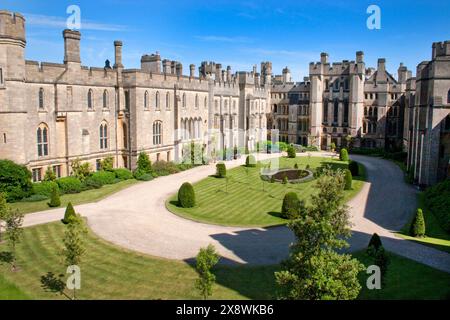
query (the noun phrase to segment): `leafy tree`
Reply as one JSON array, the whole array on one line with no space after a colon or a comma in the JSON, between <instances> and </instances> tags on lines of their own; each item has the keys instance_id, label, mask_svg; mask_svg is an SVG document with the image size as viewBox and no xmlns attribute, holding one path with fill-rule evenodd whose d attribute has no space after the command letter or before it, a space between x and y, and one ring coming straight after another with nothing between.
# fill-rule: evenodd
<instances>
[{"instance_id":1,"label":"leafy tree","mask_svg":"<svg viewBox=\"0 0 450 320\"><path fill-rule=\"evenodd\" d=\"M84 237L87 232L83 220L80 216L75 214L69 218L64 235L63 241L64 247L61 253L65 261L66 266L79 265L81 264L81 259L86 250L85 248ZM74 287L72 299L75 300L75 289Z\"/></svg>"},{"instance_id":2,"label":"leafy tree","mask_svg":"<svg viewBox=\"0 0 450 320\"><path fill-rule=\"evenodd\" d=\"M317 179L316 186L318 193L311 196L311 206L307 207L304 218L292 220L287 224L296 237L295 243L291 246L289 258L282 263L283 271L275 273L276 280L281 289L280 298L285 299L356 299L361 288L357 276L359 272L363 270L363 265L348 255L340 255L334 251L349 246L345 239L351 235L348 207L343 204L344 174L341 170L334 171L327 167Z\"/></svg>"},{"instance_id":3,"label":"leafy tree","mask_svg":"<svg viewBox=\"0 0 450 320\"><path fill-rule=\"evenodd\" d=\"M206 248L201 248L196 258L196 269L200 277L196 280L195 285L204 299L206 300L212 293L212 287L215 281L216 277L211 271L211 270L218 262L220 258L216 251L215 247L211 244Z\"/></svg>"},{"instance_id":4,"label":"leafy tree","mask_svg":"<svg viewBox=\"0 0 450 320\"><path fill-rule=\"evenodd\" d=\"M288 159L289 158L296 158L296 152L295 148L291 145L290 144L287 148Z\"/></svg>"},{"instance_id":5,"label":"leafy tree","mask_svg":"<svg viewBox=\"0 0 450 320\"><path fill-rule=\"evenodd\" d=\"M106 157L106 158L100 161L100 164L101 170L106 171L113 171L114 162L114 158L110 156L111 157Z\"/></svg>"},{"instance_id":6,"label":"leafy tree","mask_svg":"<svg viewBox=\"0 0 450 320\"><path fill-rule=\"evenodd\" d=\"M196 202L195 199L195 192L193 186L188 182L186 182L182 184L183 185L179 188L178 195L178 202L181 207L185 208L189 208L194 207Z\"/></svg>"},{"instance_id":7,"label":"leafy tree","mask_svg":"<svg viewBox=\"0 0 450 320\"><path fill-rule=\"evenodd\" d=\"M139 171L146 173L151 173L152 169L151 164L151 162L148 156L145 152L141 152L138 157L137 166Z\"/></svg>"},{"instance_id":8,"label":"leafy tree","mask_svg":"<svg viewBox=\"0 0 450 320\"><path fill-rule=\"evenodd\" d=\"M16 263L16 246L20 241L22 233L22 226L24 214L16 210L12 210L7 214L6 221L6 236L11 252L12 258L11 262L13 271L16 271L17 266Z\"/></svg>"},{"instance_id":9,"label":"leafy tree","mask_svg":"<svg viewBox=\"0 0 450 320\"><path fill-rule=\"evenodd\" d=\"M72 170L72 174L81 181L83 181L88 177L90 176L92 171L91 168L90 163L86 162L82 163L80 159L75 159L74 161L73 159L71 166Z\"/></svg>"},{"instance_id":10,"label":"leafy tree","mask_svg":"<svg viewBox=\"0 0 450 320\"><path fill-rule=\"evenodd\" d=\"M345 185L344 189L347 190L351 190L352 188L352 173L347 169L344 170L345 176Z\"/></svg>"},{"instance_id":11,"label":"leafy tree","mask_svg":"<svg viewBox=\"0 0 450 320\"><path fill-rule=\"evenodd\" d=\"M349 161L349 157L347 149L343 148L340 151L340 160L343 161Z\"/></svg>"},{"instance_id":12,"label":"leafy tree","mask_svg":"<svg viewBox=\"0 0 450 320\"><path fill-rule=\"evenodd\" d=\"M76 215L75 211L71 202L69 202L66 208L64 217L62 221L64 224L68 224L70 222L71 218L76 217Z\"/></svg>"},{"instance_id":13,"label":"leafy tree","mask_svg":"<svg viewBox=\"0 0 450 320\"><path fill-rule=\"evenodd\" d=\"M9 213L10 213L10 209L7 203L6 198L6 194L0 192L0 244L2 241L1 233L2 229L1 226L1 221L6 221L7 218Z\"/></svg>"},{"instance_id":14,"label":"leafy tree","mask_svg":"<svg viewBox=\"0 0 450 320\"><path fill-rule=\"evenodd\" d=\"M283 218L290 219L297 219L304 215L305 211L306 210L304 201L299 199L296 193L294 192L290 192L285 194L282 205L281 214Z\"/></svg>"},{"instance_id":15,"label":"leafy tree","mask_svg":"<svg viewBox=\"0 0 450 320\"><path fill-rule=\"evenodd\" d=\"M6 198L8 202L19 200L23 198L28 197L31 193L32 188L31 177L31 173L25 166L16 164L12 161L8 160L0 160L0 192L6 193Z\"/></svg>"},{"instance_id":16,"label":"leafy tree","mask_svg":"<svg viewBox=\"0 0 450 320\"><path fill-rule=\"evenodd\" d=\"M415 237L424 237L426 232L425 222L424 220L423 213L421 208L418 208L415 216L413 221L411 225L410 234Z\"/></svg>"},{"instance_id":17,"label":"leafy tree","mask_svg":"<svg viewBox=\"0 0 450 320\"><path fill-rule=\"evenodd\" d=\"M53 186L51 196L50 201L48 204L49 207L59 207L61 204L60 198L57 186Z\"/></svg>"},{"instance_id":18,"label":"leafy tree","mask_svg":"<svg viewBox=\"0 0 450 320\"><path fill-rule=\"evenodd\" d=\"M51 167L47 167L43 180L44 181L55 181L56 179L56 175L52 168Z\"/></svg>"}]
</instances>

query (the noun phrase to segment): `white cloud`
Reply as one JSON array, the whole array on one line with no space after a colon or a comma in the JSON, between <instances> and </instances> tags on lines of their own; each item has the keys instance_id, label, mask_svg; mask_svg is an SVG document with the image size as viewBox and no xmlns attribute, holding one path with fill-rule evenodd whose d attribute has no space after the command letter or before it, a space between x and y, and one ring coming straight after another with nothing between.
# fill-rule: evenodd
<instances>
[{"instance_id":1,"label":"white cloud","mask_svg":"<svg viewBox=\"0 0 450 320\"><path fill-rule=\"evenodd\" d=\"M237 43L247 43L252 42L252 38L238 36L236 37L223 36L211 35L205 35L203 36L195 36L196 39L207 42L218 42Z\"/></svg>"}]
</instances>

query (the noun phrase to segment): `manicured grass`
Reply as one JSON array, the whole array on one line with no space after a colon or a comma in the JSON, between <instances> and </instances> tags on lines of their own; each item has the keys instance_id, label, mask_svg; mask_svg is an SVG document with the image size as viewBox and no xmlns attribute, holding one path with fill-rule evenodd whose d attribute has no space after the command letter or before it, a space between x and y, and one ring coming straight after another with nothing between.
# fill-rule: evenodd
<instances>
[{"instance_id":1,"label":"manicured grass","mask_svg":"<svg viewBox=\"0 0 450 320\"><path fill-rule=\"evenodd\" d=\"M312 194L316 192L314 180L296 184L288 184L264 182L260 177L260 169L269 162L265 161L254 168L247 168L243 166L227 170L228 184L226 179L211 176L199 182L194 185L197 204L192 208L182 208L178 206L177 195L173 195L166 203L167 208L172 212L186 218L198 221L229 226L269 226L283 224L287 221L279 216L284 195L288 192L296 192L300 198L309 203ZM348 168L348 163L336 159L304 156L291 159L283 157L279 159L281 168L293 168L297 162L299 169L304 169L308 164L312 170L328 165L334 168ZM361 173L360 177L354 177L352 190L345 191L345 200L348 201L360 191L365 177L364 168L360 165Z\"/></svg>"},{"instance_id":2,"label":"manicured grass","mask_svg":"<svg viewBox=\"0 0 450 320\"><path fill-rule=\"evenodd\" d=\"M199 299L200 297L194 287L194 282L197 276L193 266L187 263L153 257L122 249L104 241L89 233L86 238L86 252L81 265L81 288L76 295L81 299ZM59 254L62 246L62 239L65 227L62 223L57 222L24 229L23 240L17 248L19 271L12 272L8 263L0 260L0 299L68 299L65 295L50 289L48 283L57 284L59 280L65 282L66 276L62 260ZM439 299L448 298L449 292L450 275L401 257L391 255L391 260L386 278L386 285L380 290L372 290L364 289L367 276L363 272L360 276L363 287L360 299ZM218 283L214 286L212 299L270 299L275 297L276 287L274 279L274 272L279 270L279 266L250 267L246 266L232 267L218 266L214 270ZM372 264L371 258L363 252L353 255L366 265ZM6 256L7 244L0 244L0 257Z\"/></svg>"},{"instance_id":3,"label":"manicured grass","mask_svg":"<svg viewBox=\"0 0 450 320\"><path fill-rule=\"evenodd\" d=\"M405 226L398 235L403 238L420 243L424 245L430 246L443 251L450 253L450 234L445 231L440 225L437 219L430 210L426 207L424 199L424 193L419 194L419 207L422 208L424 216L426 231L426 236L422 238L417 238L409 236L410 225L412 221Z\"/></svg>"},{"instance_id":4,"label":"manicured grass","mask_svg":"<svg viewBox=\"0 0 450 320\"><path fill-rule=\"evenodd\" d=\"M109 185L105 185L98 189L87 190L80 193L63 195L60 197L61 203L61 207L67 207L68 202L72 202L73 205L77 205L97 201L139 182L134 179L129 179L113 184ZM28 213L52 209L47 204L50 200L42 200L44 201L30 202L21 202L11 203L10 206L13 209L17 209L23 213Z\"/></svg>"}]
</instances>

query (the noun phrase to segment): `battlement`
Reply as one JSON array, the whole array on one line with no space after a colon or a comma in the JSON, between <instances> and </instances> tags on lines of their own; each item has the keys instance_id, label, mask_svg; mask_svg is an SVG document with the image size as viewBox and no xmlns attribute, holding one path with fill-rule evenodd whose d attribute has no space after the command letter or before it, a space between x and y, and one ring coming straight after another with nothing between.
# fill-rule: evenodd
<instances>
[{"instance_id":1,"label":"battlement","mask_svg":"<svg viewBox=\"0 0 450 320\"><path fill-rule=\"evenodd\" d=\"M25 34L25 18L21 14L17 13L10 12L5 10L0 10L0 38L5 38L15 40L20 40L24 45L26 41Z\"/></svg>"},{"instance_id":2,"label":"battlement","mask_svg":"<svg viewBox=\"0 0 450 320\"><path fill-rule=\"evenodd\" d=\"M434 59L438 57L446 56L450 56L450 40L446 40L448 41L441 42L437 42L433 43L432 48L432 59Z\"/></svg>"}]
</instances>

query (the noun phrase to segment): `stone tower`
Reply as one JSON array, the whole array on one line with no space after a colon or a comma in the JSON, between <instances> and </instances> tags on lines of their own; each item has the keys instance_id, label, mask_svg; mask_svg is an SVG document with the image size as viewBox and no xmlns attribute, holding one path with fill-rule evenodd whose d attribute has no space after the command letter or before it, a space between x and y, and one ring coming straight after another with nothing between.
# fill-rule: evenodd
<instances>
[{"instance_id":1,"label":"stone tower","mask_svg":"<svg viewBox=\"0 0 450 320\"><path fill-rule=\"evenodd\" d=\"M362 121L362 116L364 108L364 94L365 72L364 54L361 50L356 53L356 60L355 64L352 64L349 71L350 81L350 92L349 96L350 114L349 124L350 128L350 135L354 137L361 135ZM355 146L359 146L359 139L357 139Z\"/></svg>"}]
</instances>

